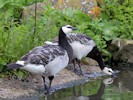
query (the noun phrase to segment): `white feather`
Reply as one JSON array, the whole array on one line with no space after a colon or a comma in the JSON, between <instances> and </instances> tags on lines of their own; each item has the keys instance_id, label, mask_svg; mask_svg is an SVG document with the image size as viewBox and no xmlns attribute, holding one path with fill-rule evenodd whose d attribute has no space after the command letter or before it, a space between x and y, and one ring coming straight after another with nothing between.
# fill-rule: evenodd
<instances>
[{"instance_id":1,"label":"white feather","mask_svg":"<svg viewBox=\"0 0 133 100\"><path fill-rule=\"evenodd\" d=\"M24 66L25 61L20 61L20 60L15 63L23 66Z\"/></svg>"},{"instance_id":2,"label":"white feather","mask_svg":"<svg viewBox=\"0 0 133 100\"><path fill-rule=\"evenodd\" d=\"M32 73L36 73L41 74L45 73L45 67L42 65L30 64L28 64L23 67L20 68L28 71Z\"/></svg>"},{"instance_id":3,"label":"white feather","mask_svg":"<svg viewBox=\"0 0 133 100\"><path fill-rule=\"evenodd\" d=\"M58 43L54 43L49 41L45 41L44 44L53 45L58 45Z\"/></svg>"},{"instance_id":4,"label":"white feather","mask_svg":"<svg viewBox=\"0 0 133 100\"><path fill-rule=\"evenodd\" d=\"M88 53L92 50L95 45L95 42L91 40L90 41L90 45L86 45L79 43L81 42L75 41L69 44L72 46L74 53L74 57L78 59L80 59L87 56Z\"/></svg>"}]
</instances>

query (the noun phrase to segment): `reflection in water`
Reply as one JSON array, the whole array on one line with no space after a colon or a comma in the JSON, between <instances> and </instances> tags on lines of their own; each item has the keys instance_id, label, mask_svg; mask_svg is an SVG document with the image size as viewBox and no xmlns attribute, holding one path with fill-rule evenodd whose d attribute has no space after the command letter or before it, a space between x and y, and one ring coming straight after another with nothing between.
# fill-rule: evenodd
<instances>
[{"instance_id":1,"label":"reflection in water","mask_svg":"<svg viewBox=\"0 0 133 100\"><path fill-rule=\"evenodd\" d=\"M73 87L74 88L68 88L59 90L53 93L46 96L43 95L43 97L38 95L36 96L37 95L30 97L25 97L14 99L12 100L103 100L133 100L133 70L131 69L123 69L125 70L121 70L120 73L118 73L116 78L112 79L113 78L101 77L94 79L94 78L90 81L87 83Z\"/></svg>"},{"instance_id":2,"label":"reflection in water","mask_svg":"<svg viewBox=\"0 0 133 100\"><path fill-rule=\"evenodd\" d=\"M116 79L115 77L114 84L117 88L119 92L124 92L128 91L126 92L133 91L133 70L132 69L128 70L130 69L122 71L118 74L118 76Z\"/></svg>"},{"instance_id":3,"label":"reflection in water","mask_svg":"<svg viewBox=\"0 0 133 100\"><path fill-rule=\"evenodd\" d=\"M88 83L73 87L74 88L69 88L60 90L55 92L50 95L48 95L46 100L133 100L133 70L129 69L127 70L123 69L125 70L121 70L114 79L105 77L100 77L89 82Z\"/></svg>"},{"instance_id":4,"label":"reflection in water","mask_svg":"<svg viewBox=\"0 0 133 100\"><path fill-rule=\"evenodd\" d=\"M102 99L102 95L104 94L105 85L108 85L114 82L113 81L114 79L113 78L108 78L103 80L103 81L101 82L100 87L98 90L96 94L90 95L89 96L81 96L82 87L80 86L80 90L79 93L80 93L80 95L79 96L75 95L76 94L76 91L74 90L74 96L68 97L63 100L104 100ZM74 88L75 89L75 88Z\"/></svg>"},{"instance_id":5,"label":"reflection in water","mask_svg":"<svg viewBox=\"0 0 133 100\"><path fill-rule=\"evenodd\" d=\"M78 92L77 90L77 86L75 86L69 90L66 89L58 91L50 95L48 95L48 98L46 95L44 100L103 100L102 97L103 96L106 85L112 84L114 79L114 78L104 78L101 80L97 80L102 82L100 82L100 88L98 85L99 85L99 82L94 81L96 82L96 86L98 86L99 88L92 86L91 89L92 87L92 89L97 91L97 93L90 95L90 93L88 93L88 96L86 93L86 96L82 96L84 95L83 92L85 91L89 92L88 88L89 90L90 86L89 87L87 86L83 86L82 84L78 86L79 90L78 88ZM89 84L88 82L86 85ZM87 87L84 89L82 88ZM93 85L93 81L92 84Z\"/></svg>"}]
</instances>

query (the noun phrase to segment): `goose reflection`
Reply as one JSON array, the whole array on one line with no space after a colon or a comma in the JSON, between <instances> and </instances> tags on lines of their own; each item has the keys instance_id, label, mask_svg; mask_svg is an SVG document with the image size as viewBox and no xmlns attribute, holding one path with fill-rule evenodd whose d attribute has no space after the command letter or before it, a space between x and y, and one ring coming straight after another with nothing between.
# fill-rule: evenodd
<instances>
[{"instance_id":1,"label":"goose reflection","mask_svg":"<svg viewBox=\"0 0 133 100\"><path fill-rule=\"evenodd\" d=\"M107 79L103 79L100 85L100 87L97 92L97 93L92 95L86 96L81 96L81 89L80 89L79 93L80 91L79 95L80 93L80 96L76 96L75 88L74 90L74 94L75 96L68 97L62 100L103 100L102 97L103 93L104 95L105 86L113 83L114 79L115 78L105 78Z\"/></svg>"}]
</instances>

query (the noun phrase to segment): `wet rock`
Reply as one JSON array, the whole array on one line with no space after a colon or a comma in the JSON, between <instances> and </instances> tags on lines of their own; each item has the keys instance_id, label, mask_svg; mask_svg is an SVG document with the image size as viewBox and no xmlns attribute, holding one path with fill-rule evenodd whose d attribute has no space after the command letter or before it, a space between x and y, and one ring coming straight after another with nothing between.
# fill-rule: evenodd
<instances>
[{"instance_id":1,"label":"wet rock","mask_svg":"<svg viewBox=\"0 0 133 100\"><path fill-rule=\"evenodd\" d=\"M129 63L133 63L133 40L128 40L117 38L115 38L112 42L110 48L109 47L111 54L112 52L113 58L113 60L119 61L123 61Z\"/></svg>"}]
</instances>

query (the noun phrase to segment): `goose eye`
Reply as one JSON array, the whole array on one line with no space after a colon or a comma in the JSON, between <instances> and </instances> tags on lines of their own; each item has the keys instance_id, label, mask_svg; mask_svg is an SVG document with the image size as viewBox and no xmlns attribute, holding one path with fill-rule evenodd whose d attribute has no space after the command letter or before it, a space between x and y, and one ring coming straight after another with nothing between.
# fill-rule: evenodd
<instances>
[{"instance_id":1,"label":"goose eye","mask_svg":"<svg viewBox=\"0 0 133 100\"><path fill-rule=\"evenodd\" d=\"M72 27L68 27L66 28L70 28Z\"/></svg>"},{"instance_id":2,"label":"goose eye","mask_svg":"<svg viewBox=\"0 0 133 100\"><path fill-rule=\"evenodd\" d=\"M108 72L111 72L109 69Z\"/></svg>"}]
</instances>

